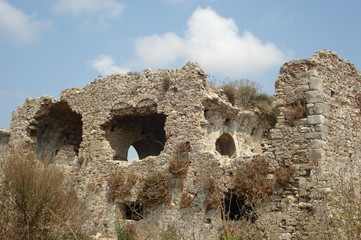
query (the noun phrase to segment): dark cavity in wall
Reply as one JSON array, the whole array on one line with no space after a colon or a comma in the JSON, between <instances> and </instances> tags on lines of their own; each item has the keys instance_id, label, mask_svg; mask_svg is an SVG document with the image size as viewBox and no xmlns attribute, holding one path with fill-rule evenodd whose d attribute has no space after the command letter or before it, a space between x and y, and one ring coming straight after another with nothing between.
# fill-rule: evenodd
<instances>
[{"instance_id":1,"label":"dark cavity in wall","mask_svg":"<svg viewBox=\"0 0 361 240\"><path fill-rule=\"evenodd\" d=\"M164 148L166 140L166 136L164 128L166 119L165 114L153 114L141 115L135 114L137 115L123 116L115 116L106 124L104 126L106 137L115 153L113 157L114 160L127 160L128 147L133 146L137 152L140 160L149 156L157 156Z\"/></svg>"},{"instance_id":2,"label":"dark cavity in wall","mask_svg":"<svg viewBox=\"0 0 361 240\"><path fill-rule=\"evenodd\" d=\"M222 155L232 157L235 155L235 144L233 139L231 135L227 133L223 133L216 141L216 151L220 153Z\"/></svg>"},{"instance_id":3,"label":"dark cavity in wall","mask_svg":"<svg viewBox=\"0 0 361 240\"><path fill-rule=\"evenodd\" d=\"M235 221L246 220L252 222L256 222L257 218L256 214L252 206L245 204L245 200L232 193L232 191L228 191L230 192L225 193L223 205L222 217L224 220L231 221Z\"/></svg>"},{"instance_id":4,"label":"dark cavity in wall","mask_svg":"<svg viewBox=\"0 0 361 240\"><path fill-rule=\"evenodd\" d=\"M35 153L40 160L46 161L51 163L56 161L57 162L63 163L76 160L81 142L82 142L82 125L81 115L71 110L67 102L61 101L50 106L46 113L37 119L38 123L30 132L29 135L36 141Z\"/></svg>"},{"instance_id":5,"label":"dark cavity in wall","mask_svg":"<svg viewBox=\"0 0 361 240\"><path fill-rule=\"evenodd\" d=\"M138 221L144 218L143 211L143 205L139 203L135 202L130 202L132 203L122 204L121 209L123 217L123 219L130 220Z\"/></svg>"}]
</instances>

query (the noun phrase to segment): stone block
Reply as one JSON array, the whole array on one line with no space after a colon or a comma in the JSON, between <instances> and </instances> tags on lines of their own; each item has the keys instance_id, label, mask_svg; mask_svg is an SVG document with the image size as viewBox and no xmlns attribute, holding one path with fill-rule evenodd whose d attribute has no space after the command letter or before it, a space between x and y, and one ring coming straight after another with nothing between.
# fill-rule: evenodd
<instances>
[{"instance_id":1,"label":"stone block","mask_svg":"<svg viewBox=\"0 0 361 240\"><path fill-rule=\"evenodd\" d=\"M326 116L328 115L329 111L329 105L328 105L325 103L315 103L314 106L314 110L315 114L322 114Z\"/></svg>"},{"instance_id":2,"label":"stone block","mask_svg":"<svg viewBox=\"0 0 361 240\"><path fill-rule=\"evenodd\" d=\"M325 124L326 118L322 115L310 115L312 116L308 116L307 119L308 123L313 125L318 124Z\"/></svg>"},{"instance_id":3,"label":"stone block","mask_svg":"<svg viewBox=\"0 0 361 240\"><path fill-rule=\"evenodd\" d=\"M322 160L325 156L325 150L321 149L310 149L308 153L308 159L311 161L318 161Z\"/></svg>"},{"instance_id":4,"label":"stone block","mask_svg":"<svg viewBox=\"0 0 361 240\"><path fill-rule=\"evenodd\" d=\"M319 103L323 101L323 96L322 92L318 91L309 91L305 93L305 98L307 103Z\"/></svg>"},{"instance_id":5,"label":"stone block","mask_svg":"<svg viewBox=\"0 0 361 240\"><path fill-rule=\"evenodd\" d=\"M306 139L326 139L326 134L322 132L309 132L311 133L306 133L305 136Z\"/></svg>"},{"instance_id":6,"label":"stone block","mask_svg":"<svg viewBox=\"0 0 361 240\"><path fill-rule=\"evenodd\" d=\"M277 129L273 129L270 131L271 139L279 139L283 138L283 134L282 134L281 130Z\"/></svg>"},{"instance_id":7,"label":"stone block","mask_svg":"<svg viewBox=\"0 0 361 240\"><path fill-rule=\"evenodd\" d=\"M317 124L315 127L316 132L320 132L327 133L329 132L329 130L328 126L327 126L323 124Z\"/></svg>"},{"instance_id":8,"label":"stone block","mask_svg":"<svg viewBox=\"0 0 361 240\"><path fill-rule=\"evenodd\" d=\"M312 149L316 149L324 147L326 145L326 141L317 139L314 139L310 141L309 148Z\"/></svg>"},{"instance_id":9,"label":"stone block","mask_svg":"<svg viewBox=\"0 0 361 240\"><path fill-rule=\"evenodd\" d=\"M296 76L298 79L305 78L309 78L313 76L318 76L318 75L317 71L313 70L310 71L298 73L297 72Z\"/></svg>"},{"instance_id":10,"label":"stone block","mask_svg":"<svg viewBox=\"0 0 361 240\"><path fill-rule=\"evenodd\" d=\"M315 77L310 77L309 80L309 85L312 90L323 91L323 83L321 78Z\"/></svg>"},{"instance_id":11,"label":"stone block","mask_svg":"<svg viewBox=\"0 0 361 240\"><path fill-rule=\"evenodd\" d=\"M294 91L292 91L292 87L290 86L288 86L284 88L284 94L290 94Z\"/></svg>"}]
</instances>

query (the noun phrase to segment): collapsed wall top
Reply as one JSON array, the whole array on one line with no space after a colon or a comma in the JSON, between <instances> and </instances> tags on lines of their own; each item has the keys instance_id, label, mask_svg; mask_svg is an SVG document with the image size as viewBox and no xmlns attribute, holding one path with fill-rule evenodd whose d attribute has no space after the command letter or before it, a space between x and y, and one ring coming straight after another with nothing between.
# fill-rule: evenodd
<instances>
[{"instance_id":1,"label":"collapsed wall top","mask_svg":"<svg viewBox=\"0 0 361 240\"><path fill-rule=\"evenodd\" d=\"M205 151L217 151L215 141L223 134L227 133L235 139L234 156L242 150L244 141L237 142L237 135L240 130L249 136L259 124L260 120L257 115L232 106L220 90L210 87L206 82L206 74L195 62L188 62L185 66L179 69L162 69L156 72L148 69L141 73L113 74L103 78L99 78L82 88L70 88L62 91L60 99L45 96L38 98L30 98L14 112L11 124L11 134L10 145L26 145L33 149L41 160L60 161L123 160L127 160L127 151L131 145L135 148L140 158L158 155L162 152L169 153L181 142L189 142L194 150ZM262 131L256 131L257 135L262 135ZM244 122L248 123L246 129Z\"/></svg>"}]
</instances>

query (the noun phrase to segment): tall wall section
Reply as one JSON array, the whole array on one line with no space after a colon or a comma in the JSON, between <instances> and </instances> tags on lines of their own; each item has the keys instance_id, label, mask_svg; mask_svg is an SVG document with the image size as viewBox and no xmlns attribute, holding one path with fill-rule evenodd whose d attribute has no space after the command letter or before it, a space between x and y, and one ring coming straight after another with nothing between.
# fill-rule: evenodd
<instances>
[{"instance_id":1,"label":"tall wall section","mask_svg":"<svg viewBox=\"0 0 361 240\"><path fill-rule=\"evenodd\" d=\"M361 74L354 66L331 51L325 50L317 52L309 59L292 61L283 65L280 71L280 75L276 82L275 103L281 112L276 125L270 132L271 147L263 154L273 160L274 165L294 166L296 170L295 180L290 187L278 193L280 197L277 201L282 212L281 223L284 238L297 239L307 239L314 238L317 231L317 207L320 201L320 193L330 192L335 186L331 176L338 170L348 165L354 167L361 165L360 147L361 149L360 116Z\"/></svg>"}]
</instances>

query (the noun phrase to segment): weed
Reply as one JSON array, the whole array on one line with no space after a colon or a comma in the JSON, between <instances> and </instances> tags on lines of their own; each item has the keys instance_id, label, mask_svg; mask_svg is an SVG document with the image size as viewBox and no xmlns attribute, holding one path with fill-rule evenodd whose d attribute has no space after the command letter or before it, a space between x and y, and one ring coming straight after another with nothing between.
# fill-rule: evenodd
<instances>
[{"instance_id":1,"label":"weed","mask_svg":"<svg viewBox=\"0 0 361 240\"><path fill-rule=\"evenodd\" d=\"M115 224L115 230L117 238L117 240L134 240L136 239L135 234L136 236L134 228L128 225L123 226L117 221Z\"/></svg>"},{"instance_id":2,"label":"weed","mask_svg":"<svg viewBox=\"0 0 361 240\"><path fill-rule=\"evenodd\" d=\"M184 175L188 170L189 166L191 162L190 162L188 153L191 152L191 147L189 142L183 142L178 145L175 151L175 156L169 160L169 165L168 169L173 175L178 176Z\"/></svg>"},{"instance_id":3,"label":"weed","mask_svg":"<svg viewBox=\"0 0 361 240\"><path fill-rule=\"evenodd\" d=\"M324 216L323 224L318 224L324 228L320 229L315 230L323 233L323 239L338 239L342 240L351 239L361 239L361 193L360 189L361 183L361 178L358 171L358 173L353 172L353 170L346 166L332 176L331 177L334 183L334 185L332 193L324 196L323 206L321 206L326 212L321 215Z\"/></svg>"},{"instance_id":4,"label":"weed","mask_svg":"<svg viewBox=\"0 0 361 240\"><path fill-rule=\"evenodd\" d=\"M87 216L87 212L84 203L78 199L74 189L70 185L66 183L63 173L53 165L46 165L36 159L33 154L19 154L11 153L5 160L4 165L2 165L2 176L0 184L0 235L6 239L60 239L69 238L78 239L85 238L81 231L81 227Z\"/></svg>"},{"instance_id":5,"label":"weed","mask_svg":"<svg viewBox=\"0 0 361 240\"><path fill-rule=\"evenodd\" d=\"M143 186L138 196L139 196L140 200L144 206L151 207L158 206L156 205L162 204L169 203L171 199L171 195L170 191L171 189L169 177L165 171L157 171L150 174L144 179Z\"/></svg>"},{"instance_id":6,"label":"weed","mask_svg":"<svg viewBox=\"0 0 361 240\"><path fill-rule=\"evenodd\" d=\"M108 199L112 200L113 201L117 199L125 199L131 195L131 190L138 180L137 176L133 174L129 174L127 177L122 170L118 170L120 171L113 172L107 180L109 188L108 195Z\"/></svg>"},{"instance_id":7,"label":"weed","mask_svg":"<svg viewBox=\"0 0 361 240\"><path fill-rule=\"evenodd\" d=\"M267 179L267 174L269 173L268 162L262 157L258 157L255 159L245 164L238 169L235 174L233 181L233 192L240 198L244 200L245 204L254 207L258 204L257 203L266 201L272 193L274 188L272 181Z\"/></svg>"},{"instance_id":8,"label":"weed","mask_svg":"<svg viewBox=\"0 0 361 240\"><path fill-rule=\"evenodd\" d=\"M162 88L164 92L167 92L169 89L171 85L171 80L169 76L164 76L163 79L162 84Z\"/></svg>"},{"instance_id":9,"label":"weed","mask_svg":"<svg viewBox=\"0 0 361 240\"><path fill-rule=\"evenodd\" d=\"M277 182L278 186L285 188L285 187L289 187L290 183L290 181L292 178L296 170L293 166L280 166L275 172L276 184Z\"/></svg>"},{"instance_id":10,"label":"weed","mask_svg":"<svg viewBox=\"0 0 361 240\"><path fill-rule=\"evenodd\" d=\"M181 196L180 207L182 208L186 208L190 206L193 201L194 198L191 194L187 192L183 192Z\"/></svg>"},{"instance_id":11,"label":"weed","mask_svg":"<svg viewBox=\"0 0 361 240\"><path fill-rule=\"evenodd\" d=\"M304 100L298 100L295 102L290 104L285 107L285 118L291 122L293 124L294 121L307 116L306 111L307 113L307 109L306 104Z\"/></svg>"},{"instance_id":12,"label":"weed","mask_svg":"<svg viewBox=\"0 0 361 240\"><path fill-rule=\"evenodd\" d=\"M175 226L174 225L170 225L164 232L163 230L162 236L162 240L179 240L180 238L179 234L178 234Z\"/></svg>"},{"instance_id":13,"label":"weed","mask_svg":"<svg viewBox=\"0 0 361 240\"><path fill-rule=\"evenodd\" d=\"M214 177L215 176L210 175L210 176L204 178L203 181L204 187L207 193L207 198L204 203L206 211L209 211L213 209L218 209L222 200L223 197L223 193L219 187Z\"/></svg>"}]
</instances>

